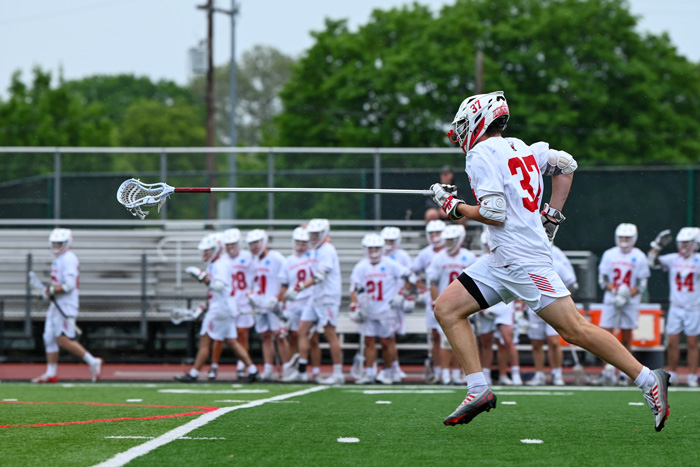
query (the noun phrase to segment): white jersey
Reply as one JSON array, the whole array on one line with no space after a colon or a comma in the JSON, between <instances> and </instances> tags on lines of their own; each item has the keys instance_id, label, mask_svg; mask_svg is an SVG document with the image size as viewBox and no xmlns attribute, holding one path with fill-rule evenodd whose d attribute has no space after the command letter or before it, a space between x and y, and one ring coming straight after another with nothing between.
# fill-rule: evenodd
<instances>
[{"instance_id":1,"label":"white jersey","mask_svg":"<svg viewBox=\"0 0 700 467\"><path fill-rule=\"evenodd\" d=\"M605 251L601 259L599 266L599 278L602 285L607 277L607 282L611 282L616 288L623 283L630 288L639 286L640 282L648 278L650 274L646 255L642 251L635 247L628 253L623 253L621 249L616 246ZM604 304L611 305L615 295L613 291L606 290L604 297ZM641 292L630 298L630 302L638 304L641 302Z\"/></svg>"},{"instance_id":2,"label":"white jersey","mask_svg":"<svg viewBox=\"0 0 700 467\"><path fill-rule=\"evenodd\" d=\"M461 247L456 255L450 256L445 249L442 250L435 255L430 264L426 273L426 277L429 284L437 283L438 294L442 293L465 269L476 261L476 256L471 252Z\"/></svg>"},{"instance_id":3,"label":"white jersey","mask_svg":"<svg viewBox=\"0 0 700 467\"><path fill-rule=\"evenodd\" d=\"M311 251L313 261L312 272L323 271L326 273L325 279L321 282L313 286L312 297L314 304L331 304L335 306L340 306L341 298L341 284L340 265L337 253L335 248L332 244L325 242L317 249Z\"/></svg>"},{"instance_id":4,"label":"white jersey","mask_svg":"<svg viewBox=\"0 0 700 467\"><path fill-rule=\"evenodd\" d=\"M678 253L673 253L660 256L658 260L664 270L669 271L669 278L670 300L671 305L680 308L696 310L700 309L700 253L696 253L687 259Z\"/></svg>"},{"instance_id":5,"label":"white jersey","mask_svg":"<svg viewBox=\"0 0 700 467\"><path fill-rule=\"evenodd\" d=\"M403 249L398 249L393 252L389 254L385 255L389 258L397 262L403 266L411 269L412 261L409 254Z\"/></svg>"},{"instance_id":6,"label":"white jersey","mask_svg":"<svg viewBox=\"0 0 700 467\"><path fill-rule=\"evenodd\" d=\"M292 289L297 285L304 283L312 276L312 269L313 261L311 252L307 251L301 255L293 254L286 257L284 265L280 270L279 277L281 284L287 284L288 288ZM295 301L302 301L312 296L312 288L310 287L299 292Z\"/></svg>"},{"instance_id":7,"label":"white jersey","mask_svg":"<svg viewBox=\"0 0 700 467\"><path fill-rule=\"evenodd\" d=\"M241 250L238 256L230 259L230 272L232 283L232 294L235 298L237 308L240 313L249 313L251 310L251 306L248 300L247 295L248 291L251 290L254 278L252 254L246 250Z\"/></svg>"},{"instance_id":8,"label":"white jersey","mask_svg":"<svg viewBox=\"0 0 700 467\"><path fill-rule=\"evenodd\" d=\"M475 196L479 203L486 195L499 195L505 197L506 217L504 222L497 226L489 225L490 266L504 266L512 264L552 264L550 243L543 228L540 215L543 191L543 173L548 167L549 144L543 142L539 142L529 146L517 138L491 137L475 146L467 155L465 169Z\"/></svg>"},{"instance_id":9,"label":"white jersey","mask_svg":"<svg viewBox=\"0 0 700 467\"><path fill-rule=\"evenodd\" d=\"M414 259L411 266L412 271L417 274L424 273L428 268L431 262L434 257L440 250L435 250L430 244L422 249Z\"/></svg>"},{"instance_id":10,"label":"white jersey","mask_svg":"<svg viewBox=\"0 0 700 467\"><path fill-rule=\"evenodd\" d=\"M378 319L383 315L395 313L390 306L389 302L401 289L405 284L406 278L412 272L407 268L385 256L376 264L372 264L366 257L354 265L351 275L351 288L355 290L362 288L369 298L367 313L371 319Z\"/></svg>"},{"instance_id":11,"label":"white jersey","mask_svg":"<svg viewBox=\"0 0 700 467\"><path fill-rule=\"evenodd\" d=\"M560 277L566 286L570 288L573 284L577 283L577 278L573 266L568 258L559 247L552 245L553 266L556 272Z\"/></svg>"},{"instance_id":12,"label":"white jersey","mask_svg":"<svg viewBox=\"0 0 700 467\"><path fill-rule=\"evenodd\" d=\"M206 272L209 280L208 289L208 306L207 315L214 319L227 318L235 317L236 307L235 299L232 295L232 284L230 276L230 258L225 253L218 256L220 257L206 267ZM218 292L210 287L216 283L224 284Z\"/></svg>"},{"instance_id":13,"label":"white jersey","mask_svg":"<svg viewBox=\"0 0 700 467\"><path fill-rule=\"evenodd\" d=\"M284 266L285 260L284 256L275 250L269 250L263 258L255 257L253 260L253 271L254 275L253 284L253 291L257 296L264 297L272 297L277 298L281 289L280 272Z\"/></svg>"},{"instance_id":14,"label":"white jersey","mask_svg":"<svg viewBox=\"0 0 700 467\"><path fill-rule=\"evenodd\" d=\"M58 294L54 297L57 303L67 316L74 317L78 315L79 299L79 262L76 255L71 251L66 251L52 261L51 278L51 285L55 286L64 285L72 289L71 292ZM55 305L51 304L52 308Z\"/></svg>"}]
</instances>

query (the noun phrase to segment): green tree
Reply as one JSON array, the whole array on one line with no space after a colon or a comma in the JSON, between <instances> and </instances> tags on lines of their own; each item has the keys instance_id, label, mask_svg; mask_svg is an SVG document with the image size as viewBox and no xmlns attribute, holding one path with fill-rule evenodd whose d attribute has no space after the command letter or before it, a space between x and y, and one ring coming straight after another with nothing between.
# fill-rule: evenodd
<instances>
[{"instance_id":1,"label":"green tree","mask_svg":"<svg viewBox=\"0 0 700 467\"><path fill-rule=\"evenodd\" d=\"M700 147L700 123L693 114L700 105L700 66L679 55L667 36L644 35L636 32L637 20L630 12L628 2L616 0L505 0L495 3L489 0L458 0L434 16L428 8L417 3L388 11L375 10L368 24L351 33L345 21L326 20L325 30L315 33L316 43L295 66L290 80L281 93L284 110L277 119L278 136L276 146L417 146L440 147L449 144L443 134L462 99L475 93L475 57L478 48L483 49L485 91L503 89L510 103L512 119L508 131L530 143L541 139L577 155L582 165L634 163L687 163L696 160ZM407 159L395 164L433 165L427 160ZM339 157L336 166L351 166L353 159Z\"/></svg>"}]
</instances>

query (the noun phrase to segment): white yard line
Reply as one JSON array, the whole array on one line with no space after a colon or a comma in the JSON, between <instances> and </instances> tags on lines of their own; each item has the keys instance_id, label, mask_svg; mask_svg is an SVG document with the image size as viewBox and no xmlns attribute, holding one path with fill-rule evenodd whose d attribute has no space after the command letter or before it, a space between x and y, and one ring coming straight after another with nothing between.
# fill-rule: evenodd
<instances>
[{"instance_id":1,"label":"white yard line","mask_svg":"<svg viewBox=\"0 0 700 467\"><path fill-rule=\"evenodd\" d=\"M327 386L315 386L307 389L280 395L265 399L256 400L239 406L223 408L202 415L195 419L156 438L118 454L104 462L98 464L94 467L119 467L124 465L131 461L175 440L182 437L216 419L228 413L236 410L256 407L268 403L305 395L327 389Z\"/></svg>"}]
</instances>

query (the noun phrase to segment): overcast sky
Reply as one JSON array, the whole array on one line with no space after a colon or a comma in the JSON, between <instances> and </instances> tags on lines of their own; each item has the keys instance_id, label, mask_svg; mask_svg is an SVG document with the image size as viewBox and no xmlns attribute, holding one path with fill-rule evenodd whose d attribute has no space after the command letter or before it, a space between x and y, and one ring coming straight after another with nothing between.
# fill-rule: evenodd
<instances>
[{"instance_id":1,"label":"overcast sky","mask_svg":"<svg viewBox=\"0 0 700 467\"><path fill-rule=\"evenodd\" d=\"M21 70L26 79L34 65L56 72L61 65L66 79L74 79L96 74L134 73L156 79L169 79L185 85L189 76L187 50L206 37L206 18L204 12L195 8L207 0L0 0L0 41L2 48L0 59L0 95L4 96L14 70ZM324 18L347 18L351 27L366 23L373 8L385 9L413 2L401 0L236 0L241 9L237 19L236 49L238 54L257 44L269 45L296 57L313 44L309 31L323 29ZM641 30L656 33L667 31L680 53L694 61L700 61L700 0L630 0L632 12L642 17L640 24ZM215 24L215 64L222 64L230 59L230 18L223 14L217 14ZM444 4L453 4L455 0L417 0L437 11ZM230 9L232 0L215 0L216 7Z\"/></svg>"}]
</instances>

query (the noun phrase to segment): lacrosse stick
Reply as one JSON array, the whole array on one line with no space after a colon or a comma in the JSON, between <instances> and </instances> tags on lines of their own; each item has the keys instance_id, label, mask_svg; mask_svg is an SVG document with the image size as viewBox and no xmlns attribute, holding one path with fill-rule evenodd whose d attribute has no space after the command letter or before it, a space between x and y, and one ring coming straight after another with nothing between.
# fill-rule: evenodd
<instances>
[{"instance_id":1,"label":"lacrosse stick","mask_svg":"<svg viewBox=\"0 0 700 467\"><path fill-rule=\"evenodd\" d=\"M352 366L350 372L352 377L357 380L362 378L364 373L365 358L364 354L365 348L365 328L364 323L359 323L360 327L360 333L358 349L354 357ZM364 288L357 290L356 296L358 307L357 314L364 315L370 298L368 294L366 293Z\"/></svg>"},{"instance_id":2,"label":"lacrosse stick","mask_svg":"<svg viewBox=\"0 0 700 467\"><path fill-rule=\"evenodd\" d=\"M190 321L194 321L204 312L204 307L201 305L194 310L181 308L176 308L171 311L170 316L170 320L173 324L178 325L183 322Z\"/></svg>"},{"instance_id":3,"label":"lacrosse stick","mask_svg":"<svg viewBox=\"0 0 700 467\"><path fill-rule=\"evenodd\" d=\"M141 207L152 207L156 206L159 211L168 198L174 193L205 193L228 192L251 192L274 193L286 192L305 193L344 193L367 194L391 194L432 196L433 192L428 190L382 189L321 188L241 187L212 187L173 187L164 183L146 184L134 178L122 182L116 194L118 202L125 206L134 216L144 219L149 211L143 211Z\"/></svg>"},{"instance_id":4,"label":"lacrosse stick","mask_svg":"<svg viewBox=\"0 0 700 467\"><path fill-rule=\"evenodd\" d=\"M574 366L573 368L575 376L575 384L580 386L585 385L589 382L589 378L579 360L576 350L573 345L568 345L574 362Z\"/></svg>"},{"instance_id":5,"label":"lacrosse stick","mask_svg":"<svg viewBox=\"0 0 700 467\"><path fill-rule=\"evenodd\" d=\"M427 345L428 353L427 357L424 362L424 372L423 377L424 381L429 382L432 380L435 375L434 370L433 351L433 342L432 329L427 329Z\"/></svg>"},{"instance_id":6,"label":"lacrosse stick","mask_svg":"<svg viewBox=\"0 0 700 467\"><path fill-rule=\"evenodd\" d=\"M59 312L73 328L77 336L82 335L82 331L76 323L75 318L67 316L55 299L54 296L49 295L48 297L53 304ZM36 290L40 291L43 297L45 294L46 286L38 277L33 271L29 271L29 276L30 286Z\"/></svg>"}]
</instances>

